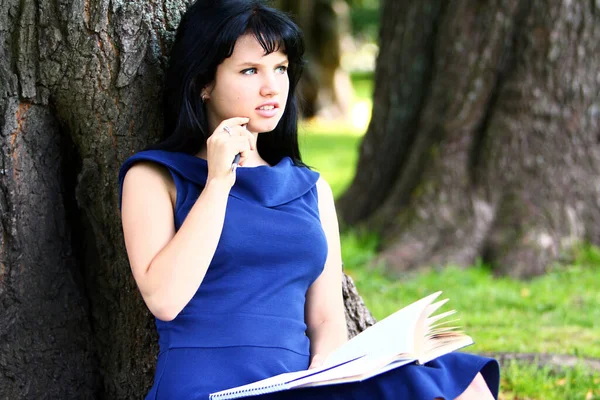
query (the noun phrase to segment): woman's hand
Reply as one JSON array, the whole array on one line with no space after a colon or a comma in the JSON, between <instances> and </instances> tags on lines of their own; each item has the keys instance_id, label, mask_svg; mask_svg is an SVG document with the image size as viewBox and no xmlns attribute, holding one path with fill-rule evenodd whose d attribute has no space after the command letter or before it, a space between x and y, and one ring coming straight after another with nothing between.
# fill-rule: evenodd
<instances>
[{"instance_id":1,"label":"woman's hand","mask_svg":"<svg viewBox=\"0 0 600 400\"><path fill-rule=\"evenodd\" d=\"M323 362L325 361L325 357L324 356L320 354L317 354L312 357L311 363L308 369L318 368L318 367L322 366Z\"/></svg>"},{"instance_id":2,"label":"woman's hand","mask_svg":"<svg viewBox=\"0 0 600 400\"><path fill-rule=\"evenodd\" d=\"M256 148L256 139L244 126L249 122L249 118L240 117L225 120L221 122L207 141L207 151L208 173L207 183L213 181L226 182L229 187L233 186L235 182L235 172L232 171L232 164L235 157L238 153L241 153L240 164L246 159L245 154Z\"/></svg>"}]
</instances>

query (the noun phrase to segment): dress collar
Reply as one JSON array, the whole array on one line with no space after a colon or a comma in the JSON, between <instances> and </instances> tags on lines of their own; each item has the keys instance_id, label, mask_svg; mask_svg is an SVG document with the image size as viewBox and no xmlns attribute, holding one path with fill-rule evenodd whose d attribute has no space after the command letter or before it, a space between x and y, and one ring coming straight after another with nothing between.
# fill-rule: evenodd
<instances>
[{"instance_id":1,"label":"dress collar","mask_svg":"<svg viewBox=\"0 0 600 400\"><path fill-rule=\"evenodd\" d=\"M305 167L296 166L290 157L284 157L274 166L239 167L236 172L236 181L230 192L231 196L268 207L275 207L292 201L311 191L319 178L319 174ZM138 157L146 155L158 161L157 158L166 161L170 167L186 178L202 186L206 184L208 172L208 164L206 160L186 153L178 152L171 152L160 150L149 150L138 153Z\"/></svg>"}]
</instances>

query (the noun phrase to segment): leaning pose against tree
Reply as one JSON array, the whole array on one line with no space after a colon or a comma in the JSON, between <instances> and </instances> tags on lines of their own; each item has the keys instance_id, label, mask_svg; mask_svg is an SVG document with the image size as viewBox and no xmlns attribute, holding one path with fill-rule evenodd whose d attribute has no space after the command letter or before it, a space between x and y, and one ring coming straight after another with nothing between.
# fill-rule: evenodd
<instances>
[{"instance_id":1,"label":"leaning pose against tree","mask_svg":"<svg viewBox=\"0 0 600 400\"><path fill-rule=\"evenodd\" d=\"M181 21L171 55L165 90L165 141L128 159L121 168L123 233L133 274L146 304L156 318L160 348L154 384L147 398L207 398L210 393L291 371L315 367L347 338L341 289L342 275L338 226L331 190L326 182L302 163L298 149L295 89L301 74L303 48L301 31L286 15L257 1L239 0L221 1L199 0L189 8ZM408 365L361 383L297 390L285 394L286 398L429 399L440 398L491 399L498 389L498 364L493 360L469 354L451 353L422 366Z\"/></svg>"}]
</instances>

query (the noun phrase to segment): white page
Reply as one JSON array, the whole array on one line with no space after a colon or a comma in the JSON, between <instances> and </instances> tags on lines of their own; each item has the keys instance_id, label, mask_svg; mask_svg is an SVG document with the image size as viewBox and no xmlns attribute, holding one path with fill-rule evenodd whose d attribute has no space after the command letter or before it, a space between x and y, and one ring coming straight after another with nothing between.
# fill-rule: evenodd
<instances>
[{"instance_id":1,"label":"white page","mask_svg":"<svg viewBox=\"0 0 600 400\"><path fill-rule=\"evenodd\" d=\"M381 367L382 361L381 359L376 359L366 356L350 362L328 369L315 375L304 378L297 379L292 382L291 383L293 387L300 386L304 386L319 381L328 381L365 374ZM388 360L385 364L392 360Z\"/></svg>"},{"instance_id":2,"label":"white page","mask_svg":"<svg viewBox=\"0 0 600 400\"><path fill-rule=\"evenodd\" d=\"M458 350L462 348L470 345L474 343L471 337L465 335L465 337L452 339L452 340L445 342L445 346L429 349L423 357L418 361L423 364L428 362L445 354Z\"/></svg>"},{"instance_id":3,"label":"white page","mask_svg":"<svg viewBox=\"0 0 600 400\"><path fill-rule=\"evenodd\" d=\"M428 312L428 307L442 292L436 292L398 311L369 328L346 343L330 356L320 368L283 374L250 384L213 394L210 396L231 392L238 392L243 389L252 389L281 386L281 388L311 385L322 385L316 381L332 382L347 377L354 377L349 381L361 381L384 371L412 362L414 358L408 358L394 361L397 355L402 354L412 353L414 349L414 336L415 326L424 313ZM457 344L457 348L470 344L464 343Z\"/></svg>"},{"instance_id":4,"label":"white page","mask_svg":"<svg viewBox=\"0 0 600 400\"><path fill-rule=\"evenodd\" d=\"M442 293L436 292L394 313L372 326L353 338L338 349L327 358L324 363L325 366L330 366L341 363L347 360L367 355L371 357L383 357L405 353L414 353L414 337L415 327L420 317L428 305Z\"/></svg>"},{"instance_id":5,"label":"white page","mask_svg":"<svg viewBox=\"0 0 600 400\"><path fill-rule=\"evenodd\" d=\"M412 359L407 359L405 360L397 360L388 364L385 366L376 370L374 370L360 377L360 379L356 379L355 381L363 381L372 377L376 375L378 375L388 371L411 363L415 361Z\"/></svg>"},{"instance_id":6,"label":"white page","mask_svg":"<svg viewBox=\"0 0 600 400\"><path fill-rule=\"evenodd\" d=\"M307 375L310 372L307 370L301 370L303 371L291 372L282 374L268 378L252 383L234 388L225 390L211 394L214 395L222 395L226 393L232 392L236 392L258 388L272 386L283 385L290 381L295 379L299 377Z\"/></svg>"},{"instance_id":7,"label":"white page","mask_svg":"<svg viewBox=\"0 0 600 400\"><path fill-rule=\"evenodd\" d=\"M295 387L299 388L306 387L311 387L328 385L345 383L356 382L361 382L372 377L383 373L388 371L411 363L415 361L414 359L399 359L393 361L382 367L373 363L374 368L369 369L364 372L360 374L356 374L348 378L344 377L337 379L331 379L321 381L313 382L309 384L305 384ZM330 378L330 376L326 377Z\"/></svg>"},{"instance_id":8,"label":"white page","mask_svg":"<svg viewBox=\"0 0 600 400\"><path fill-rule=\"evenodd\" d=\"M307 370L285 373L258 381L248 384L210 394L212 397L217 398L232 394L240 394L234 398L241 397L245 397L245 395L241 395L242 392L247 392L247 396L252 395L253 390L264 388L275 388L280 387L283 389L293 387L290 383L303 379L302 381L306 382L320 379L317 377L328 371L332 367L320 366L322 367ZM360 360L356 359L344 364L350 364ZM334 369L341 368L339 366L332 368Z\"/></svg>"}]
</instances>

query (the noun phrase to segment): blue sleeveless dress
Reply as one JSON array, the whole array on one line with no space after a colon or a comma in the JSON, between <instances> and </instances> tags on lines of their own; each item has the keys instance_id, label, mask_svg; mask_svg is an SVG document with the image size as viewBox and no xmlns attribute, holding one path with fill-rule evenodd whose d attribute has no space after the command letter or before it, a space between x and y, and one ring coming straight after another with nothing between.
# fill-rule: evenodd
<instances>
[{"instance_id":1,"label":"blue sleeveless dress","mask_svg":"<svg viewBox=\"0 0 600 400\"><path fill-rule=\"evenodd\" d=\"M304 167L296 167L290 158L283 158L277 165L238 169L236 181L229 195L223 230L214 257L203 281L194 297L174 320L167 322L156 319L160 348L153 386L145 399L207 399L210 393L249 383L282 373L307 369L309 364L310 342L305 334L304 309L306 291L322 271L327 253L327 244L319 217L316 183L320 175ZM437 359L423 366L409 365L359 383L302 389L260 396L259 399L431 399L438 397L453 399L463 392L478 372L482 372L493 393L497 396L499 381L499 367L495 360L463 353L453 353ZM192 155L157 150L139 152L126 160L119 173L121 188L126 172L137 161L151 161L162 165L169 170L176 185L175 228L179 229L205 184L208 170L206 161Z\"/></svg>"}]
</instances>

